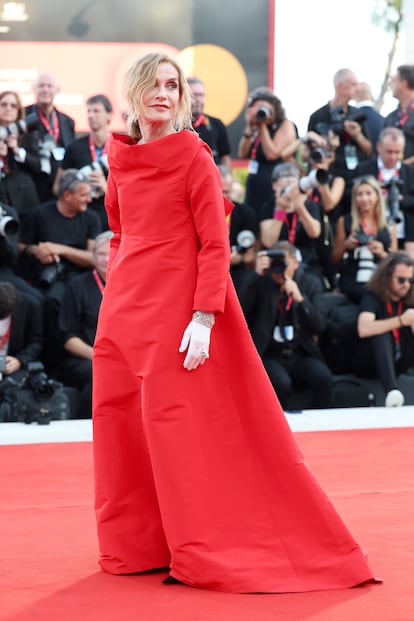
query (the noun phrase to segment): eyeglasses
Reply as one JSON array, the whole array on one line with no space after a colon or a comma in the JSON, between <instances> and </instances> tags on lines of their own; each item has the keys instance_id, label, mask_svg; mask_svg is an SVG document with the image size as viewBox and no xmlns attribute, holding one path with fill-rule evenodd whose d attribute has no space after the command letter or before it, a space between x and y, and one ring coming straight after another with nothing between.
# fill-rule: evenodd
<instances>
[{"instance_id":1,"label":"eyeglasses","mask_svg":"<svg viewBox=\"0 0 414 621\"><path fill-rule=\"evenodd\" d=\"M396 278L399 284L404 284L405 282L409 282L411 286L413 283L414 285L414 277L408 278L409 277L396 276Z\"/></svg>"}]
</instances>

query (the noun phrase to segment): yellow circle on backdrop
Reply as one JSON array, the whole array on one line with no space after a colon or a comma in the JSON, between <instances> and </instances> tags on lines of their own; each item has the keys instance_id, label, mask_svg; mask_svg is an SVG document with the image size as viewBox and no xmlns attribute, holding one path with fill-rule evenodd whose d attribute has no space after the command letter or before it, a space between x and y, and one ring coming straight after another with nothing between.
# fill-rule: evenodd
<instances>
[{"instance_id":1,"label":"yellow circle on backdrop","mask_svg":"<svg viewBox=\"0 0 414 621\"><path fill-rule=\"evenodd\" d=\"M205 112L222 120L224 124L228 125L236 119L245 107L248 91L248 83L246 74L239 60L226 49L219 46L207 44L200 44L187 47L178 53L177 58L187 77L197 76L204 82L206 95Z\"/></svg>"}]
</instances>

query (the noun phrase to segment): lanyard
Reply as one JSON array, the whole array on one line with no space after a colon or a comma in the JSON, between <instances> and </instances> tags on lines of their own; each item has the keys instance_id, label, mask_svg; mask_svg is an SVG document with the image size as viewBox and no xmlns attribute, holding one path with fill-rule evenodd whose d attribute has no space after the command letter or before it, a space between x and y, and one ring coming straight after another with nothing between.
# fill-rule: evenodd
<instances>
[{"instance_id":1,"label":"lanyard","mask_svg":"<svg viewBox=\"0 0 414 621\"><path fill-rule=\"evenodd\" d=\"M392 332L393 338L396 346L399 347L400 341L400 328L396 328L392 330ZM394 313L392 305L389 301L386 304L387 311L390 318L395 316ZM402 300L399 300L398 304L397 315L398 316L400 316L402 312Z\"/></svg>"},{"instance_id":2,"label":"lanyard","mask_svg":"<svg viewBox=\"0 0 414 621\"><path fill-rule=\"evenodd\" d=\"M407 110L405 113L399 112L399 128L403 128L405 124L411 115L414 110L414 100L412 100L409 105L408 104Z\"/></svg>"},{"instance_id":3,"label":"lanyard","mask_svg":"<svg viewBox=\"0 0 414 621\"><path fill-rule=\"evenodd\" d=\"M377 234L377 228L373 226L370 229L367 225L364 219L362 217L360 221L360 222L363 232L367 235L371 235L376 236Z\"/></svg>"},{"instance_id":4,"label":"lanyard","mask_svg":"<svg viewBox=\"0 0 414 621\"><path fill-rule=\"evenodd\" d=\"M99 157L97 157L97 149L94 143L91 135L89 135L89 146L91 154L92 162L95 162L101 159L103 155L107 153L107 140L105 143L103 147L100 151L101 151Z\"/></svg>"},{"instance_id":5,"label":"lanyard","mask_svg":"<svg viewBox=\"0 0 414 621\"><path fill-rule=\"evenodd\" d=\"M296 212L295 211L292 215L292 220L291 218L290 224L288 217L286 224L288 228L288 240L291 245L294 245L296 236L296 228L297 224L298 216Z\"/></svg>"},{"instance_id":6,"label":"lanyard","mask_svg":"<svg viewBox=\"0 0 414 621\"><path fill-rule=\"evenodd\" d=\"M38 107L38 115L40 119L48 134L50 134L54 139L56 145L59 139L60 132L58 115L54 109L52 111L52 126L49 122L42 110Z\"/></svg>"},{"instance_id":7,"label":"lanyard","mask_svg":"<svg viewBox=\"0 0 414 621\"><path fill-rule=\"evenodd\" d=\"M204 114L200 114L194 122L193 124L193 128L195 129L201 125L207 125L210 123Z\"/></svg>"},{"instance_id":8,"label":"lanyard","mask_svg":"<svg viewBox=\"0 0 414 621\"><path fill-rule=\"evenodd\" d=\"M281 315L283 311L283 305L282 300L283 298L287 297L286 304L285 302L284 315L286 316L292 306L293 300L292 295L286 296L286 293L284 296L280 296L278 302L278 314Z\"/></svg>"},{"instance_id":9,"label":"lanyard","mask_svg":"<svg viewBox=\"0 0 414 621\"><path fill-rule=\"evenodd\" d=\"M255 160L256 159L257 151L259 145L261 141L261 137L260 135L256 137L255 141L251 150L250 158L251 160Z\"/></svg>"},{"instance_id":10,"label":"lanyard","mask_svg":"<svg viewBox=\"0 0 414 621\"><path fill-rule=\"evenodd\" d=\"M9 338L11 331L11 319L9 325L3 336L1 337L0 342L0 351L3 349L7 342Z\"/></svg>"},{"instance_id":11,"label":"lanyard","mask_svg":"<svg viewBox=\"0 0 414 621\"><path fill-rule=\"evenodd\" d=\"M93 270L93 275L97 285L102 295L103 295L104 291L104 286L100 277L96 269Z\"/></svg>"}]
</instances>

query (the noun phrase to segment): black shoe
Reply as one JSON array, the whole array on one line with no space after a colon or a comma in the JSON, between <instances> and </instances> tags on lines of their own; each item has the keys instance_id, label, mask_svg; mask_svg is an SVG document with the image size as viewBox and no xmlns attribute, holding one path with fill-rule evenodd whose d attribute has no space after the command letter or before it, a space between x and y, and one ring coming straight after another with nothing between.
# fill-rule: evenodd
<instances>
[{"instance_id":1,"label":"black shoe","mask_svg":"<svg viewBox=\"0 0 414 621\"><path fill-rule=\"evenodd\" d=\"M168 575L163 581L162 579L162 584L172 585L173 584L184 584L184 583L170 575Z\"/></svg>"}]
</instances>

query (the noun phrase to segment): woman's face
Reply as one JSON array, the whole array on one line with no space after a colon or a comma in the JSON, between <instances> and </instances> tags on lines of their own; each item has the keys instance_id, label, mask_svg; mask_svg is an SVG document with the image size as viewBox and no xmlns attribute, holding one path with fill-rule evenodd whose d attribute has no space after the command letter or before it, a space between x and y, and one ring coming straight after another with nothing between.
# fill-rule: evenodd
<instances>
[{"instance_id":1,"label":"woman's face","mask_svg":"<svg viewBox=\"0 0 414 621\"><path fill-rule=\"evenodd\" d=\"M379 199L376 191L371 185L364 183L357 188L355 196L356 204L361 215L375 212L376 207Z\"/></svg>"},{"instance_id":2,"label":"woman's face","mask_svg":"<svg viewBox=\"0 0 414 621\"><path fill-rule=\"evenodd\" d=\"M0 101L0 125L7 125L16 121L18 117L18 103L16 98L12 93L3 95Z\"/></svg>"},{"instance_id":3,"label":"woman's face","mask_svg":"<svg viewBox=\"0 0 414 621\"><path fill-rule=\"evenodd\" d=\"M178 106L180 99L178 70L171 64L166 62L158 65L154 84L145 91L143 97L144 108L140 114L140 118L150 123L160 124L173 122L177 116Z\"/></svg>"}]
</instances>

